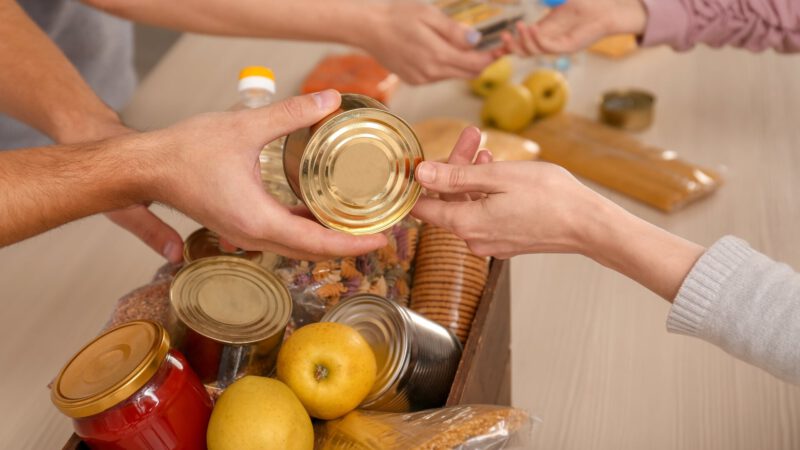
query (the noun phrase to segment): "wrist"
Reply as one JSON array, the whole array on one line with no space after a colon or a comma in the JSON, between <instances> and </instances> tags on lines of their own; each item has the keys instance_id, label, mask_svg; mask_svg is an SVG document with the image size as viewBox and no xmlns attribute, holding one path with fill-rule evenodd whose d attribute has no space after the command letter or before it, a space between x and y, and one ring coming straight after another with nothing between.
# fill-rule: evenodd
<instances>
[{"instance_id":1,"label":"wrist","mask_svg":"<svg viewBox=\"0 0 800 450\"><path fill-rule=\"evenodd\" d=\"M92 114L87 114L83 113L75 114L69 113L57 119L54 125L54 132L50 135L56 143L67 144L102 140L121 135L134 132L122 123L118 115L115 111L109 109Z\"/></svg>"},{"instance_id":2,"label":"wrist","mask_svg":"<svg viewBox=\"0 0 800 450\"><path fill-rule=\"evenodd\" d=\"M615 34L632 34L639 36L644 35L648 20L648 11L643 0L626 0L625 6L619 8L618 13L612 15L612 31Z\"/></svg>"},{"instance_id":3,"label":"wrist","mask_svg":"<svg viewBox=\"0 0 800 450\"><path fill-rule=\"evenodd\" d=\"M370 0L349 0L346 7L335 8L338 14L336 23L338 27L337 34L333 39L337 39L343 44L368 50L369 44L374 42L378 36L373 34L387 27L386 20L389 15L389 2Z\"/></svg>"},{"instance_id":4,"label":"wrist","mask_svg":"<svg viewBox=\"0 0 800 450\"><path fill-rule=\"evenodd\" d=\"M144 133L130 132L104 140L104 143L110 150L119 170L117 174L121 198L126 199L128 205L139 204L145 204L156 201L161 201L162 197L161 192L163 188L164 171L174 166L165 157L165 146L159 144L153 135L158 132Z\"/></svg>"}]
</instances>

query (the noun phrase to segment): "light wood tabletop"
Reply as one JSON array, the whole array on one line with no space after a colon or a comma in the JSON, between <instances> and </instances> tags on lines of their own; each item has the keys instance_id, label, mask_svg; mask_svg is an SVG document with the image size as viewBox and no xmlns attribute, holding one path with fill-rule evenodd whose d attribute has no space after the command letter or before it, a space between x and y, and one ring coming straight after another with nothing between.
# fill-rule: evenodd
<instances>
[{"instance_id":1,"label":"light wood tabletop","mask_svg":"<svg viewBox=\"0 0 800 450\"><path fill-rule=\"evenodd\" d=\"M748 365L701 341L665 333L668 304L634 283L579 256L537 255L516 258L512 264L512 307L513 397L515 405L528 409L542 420L534 435L532 449L800 449L800 390ZM642 87L658 96L654 127L639 136L647 142L677 151L683 158L722 170L727 182L713 197L668 216L593 185L633 212L669 230L708 246L724 234L736 234L767 254L800 269L800 237L796 236L800 213L800 125L800 57L702 49L683 55L656 48L617 62L582 55L569 73L572 95L569 110L594 117L599 95L610 88ZM92 217L0 250L0 274L4 311L0 316L0 418L0 448L59 448L67 439L72 426L50 403L46 385L69 356L99 331L118 297L147 282L160 264L160 258L103 217ZM184 35L143 83L123 116L130 125L146 130L166 126L198 112L227 109L236 99L237 70L246 65L261 64L275 67L280 97L297 92L304 76L322 55L342 49L329 45L218 38ZM452 81L419 88L401 87L390 104L393 110L411 122L440 115L477 120L481 101L469 96L463 82ZM155 209L185 236L197 226L192 221L164 207ZM520 77L533 65L529 61L518 63Z\"/></svg>"}]
</instances>

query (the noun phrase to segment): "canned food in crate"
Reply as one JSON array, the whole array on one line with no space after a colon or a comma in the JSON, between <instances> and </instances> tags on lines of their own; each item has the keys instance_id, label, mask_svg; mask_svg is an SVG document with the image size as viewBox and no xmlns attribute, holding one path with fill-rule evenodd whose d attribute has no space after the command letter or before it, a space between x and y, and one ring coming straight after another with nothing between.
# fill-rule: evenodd
<instances>
[{"instance_id":1,"label":"canned food in crate","mask_svg":"<svg viewBox=\"0 0 800 450\"><path fill-rule=\"evenodd\" d=\"M370 409L391 412L407 412L442 406L446 401L461 358L462 348L458 339L443 327L385 298L370 294L361 294L349 298L328 312L321 320L346 324L358 330L370 345L375 353L378 369L375 385L360 407Z\"/></svg>"},{"instance_id":2,"label":"canned food in crate","mask_svg":"<svg viewBox=\"0 0 800 450\"><path fill-rule=\"evenodd\" d=\"M263 256L262 252L250 251L246 251L237 248L232 252L228 252L223 249L220 244L220 238L218 234L206 228L200 228L187 237L184 243L184 249L183 254L185 262L189 263L202 258L218 256L234 256L250 260L256 262L260 262Z\"/></svg>"},{"instance_id":3,"label":"canned food in crate","mask_svg":"<svg viewBox=\"0 0 800 450\"><path fill-rule=\"evenodd\" d=\"M176 276L171 285L170 297L179 346L203 382L210 387L223 388L242 376L249 375L269 375L274 368L277 356L292 309L292 304L289 292L280 279L257 264L240 258L220 256L200 259L185 266Z\"/></svg>"},{"instance_id":4,"label":"canned food in crate","mask_svg":"<svg viewBox=\"0 0 800 450\"><path fill-rule=\"evenodd\" d=\"M141 448L146 442L164 449L201 448L205 447L205 433L212 408L211 400L203 386L182 355L170 347L170 338L164 328L155 323L147 321L135 321L120 325L97 337L78 352L63 368L52 385L51 398L57 409L72 419L76 433L92 449Z\"/></svg>"},{"instance_id":5,"label":"canned food in crate","mask_svg":"<svg viewBox=\"0 0 800 450\"><path fill-rule=\"evenodd\" d=\"M287 180L295 193L321 223L330 228L354 234L371 234L387 229L401 220L410 212L420 195L421 188L414 175L415 168L424 158L421 146L411 127L403 120L387 111L386 107L372 98L356 94L343 94L341 108L312 127L298 130L290 134L285 141L283 162Z\"/></svg>"}]
</instances>

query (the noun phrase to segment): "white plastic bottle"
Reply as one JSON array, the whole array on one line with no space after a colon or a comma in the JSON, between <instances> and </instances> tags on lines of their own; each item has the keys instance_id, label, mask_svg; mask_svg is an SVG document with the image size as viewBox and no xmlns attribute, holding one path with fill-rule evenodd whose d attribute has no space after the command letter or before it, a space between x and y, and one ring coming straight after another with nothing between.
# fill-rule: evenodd
<instances>
[{"instance_id":1,"label":"white plastic bottle","mask_svg":"<svg viewBox=\"0 0 800 450\"><path fill-rule=\"evenodd\" d=\"M265 190L277 200L283 204L289 206L298 205L299 201L289 186L284 173L282 156L285 137L281 137L265 145L260 154L261 178ZM272 101L276 92L275 78L271 69L261 66L249 66L240 71L238 89L240 100L231 110L236 110L257 108L269 105Z\"/></svg>"}]
</instances>

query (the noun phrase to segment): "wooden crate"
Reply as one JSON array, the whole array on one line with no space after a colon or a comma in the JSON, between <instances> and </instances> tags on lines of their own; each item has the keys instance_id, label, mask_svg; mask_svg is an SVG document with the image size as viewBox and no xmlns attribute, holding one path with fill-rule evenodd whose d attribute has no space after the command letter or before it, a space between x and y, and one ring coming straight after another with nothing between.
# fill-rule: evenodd
<instances>
[{"instance_id":1,"label":"wooden crate","mask_svg":"<svg viewBox=\"0 0 800 450\"><path fill-rule=\"evenodd\" d=\"M487 404L510 405L511 401L510 306L510 278L508 261L493 260L485 289L475 317L470 335L464 349L463 355L447 402L448 406L463 404ZM62 449L67 450L85 450L89 448L75 435L73 435Z\"/></svg>"}]
</instances>

